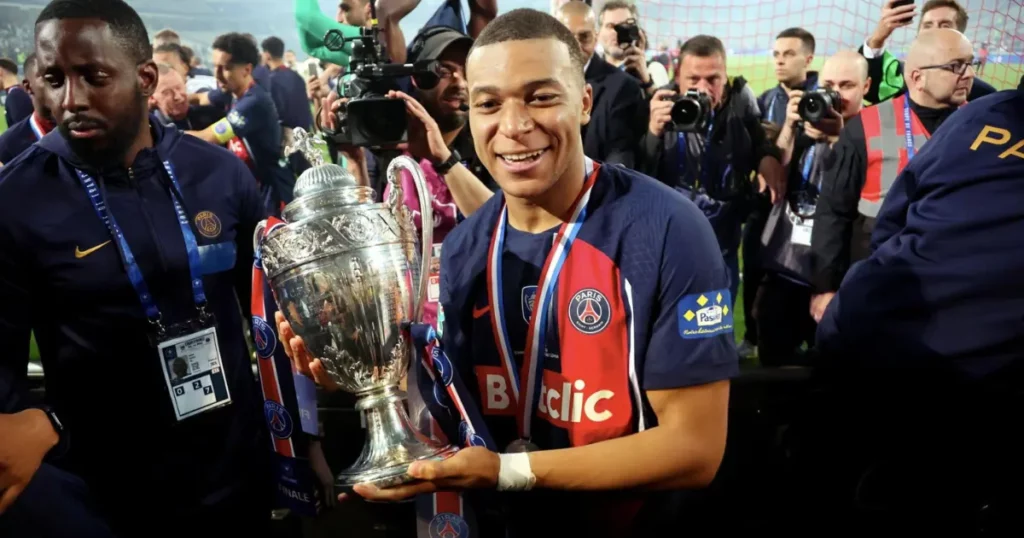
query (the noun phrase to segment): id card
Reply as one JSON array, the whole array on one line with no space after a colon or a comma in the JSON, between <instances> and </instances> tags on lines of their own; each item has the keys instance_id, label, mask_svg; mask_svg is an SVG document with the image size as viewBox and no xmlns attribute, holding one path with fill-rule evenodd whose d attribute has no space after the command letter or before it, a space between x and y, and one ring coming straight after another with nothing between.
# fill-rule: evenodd
<instances>
[{"instance_id":1,"label":"id card","mask_svg":"<svg viewBox=\"0 0 1024 538\"><path fill-rule=\"evenodd\" d=\"M160 342L158 346L158 351L175 415L178 421L231 404L231 399L223 369L215 327L209 327L183 336Z\"/></svg>"},{"instance_id":2,"label":"id card","mask_svg":"<svg viewBox=\"0 0 1024 538\"><path fill-rule=\"evenodd\" d=\"M799 220L793 223L792 227L791 242L792 244L810 247L814 220Z\"/></svg>"},{"instance_id":3,"label":"id card","mask_svg":"<svg viewBox=\"0 0 1024 538\"><path fill-rule=\"evenodd\" d=\"M428 284L427 301L434 303L439 301L440 294L439 290L440 276L440 267L441 243L434 243L432 250L432 254L430 264L430 271L428 279Z\"/></svg>"}]
</instances>

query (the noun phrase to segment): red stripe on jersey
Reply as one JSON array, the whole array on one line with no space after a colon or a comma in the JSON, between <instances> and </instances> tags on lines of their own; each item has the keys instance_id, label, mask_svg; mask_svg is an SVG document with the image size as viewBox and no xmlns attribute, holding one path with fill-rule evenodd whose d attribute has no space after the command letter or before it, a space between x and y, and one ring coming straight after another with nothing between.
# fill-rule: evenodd
<instances>
[{"instance_id":1,"label":"red stripe on jersey","mask_svg":"<svg viewBox=\"0 0 1024 538\"><path fill-rule=\"evenodd\" d=\"M543 407L550 422L567 430L572 446L580 446L632 434L633 403L630 395L627 315L620 271L610 258L592 245L578 239L569 254L557 286L557 315L562 373L545 372Z\"/></svg>"}]
</instances>

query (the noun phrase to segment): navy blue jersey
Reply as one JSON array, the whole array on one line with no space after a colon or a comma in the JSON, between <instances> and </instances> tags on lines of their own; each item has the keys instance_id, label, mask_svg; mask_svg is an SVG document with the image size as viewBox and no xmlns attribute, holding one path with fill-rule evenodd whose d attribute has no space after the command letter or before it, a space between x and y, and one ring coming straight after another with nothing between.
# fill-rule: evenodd
<instances>
[{"instance_id":1,"label":"navy blue jersey","mask_svg":"<svg viewBox=\"0 0 1024 538\"><path fill-rule=\"evenodd\" d=\"M0 134L0 164L8 163L30 147L39 139L34 131L30 122L30 117L10 126L7 130Z\"/></svg>"},{"instance_id":2,"label":"navy blue jersey","mask_svg":"<svg viewBox=\"0 0 1024 538\"><path fill-rule=\"evenodd\" d=\"M27 118L33 113L34 109L31 97L21 86L13 86L7 90L3 105L5 109L5 117L8 127L9 127Z\"/></svg>"},{"instance_id":3,"label":"navy blue jersey","mask_svg":"<svg viewBox=\"0 0 1024 538\"><path fill-rule=\"evenodd\" d=\"M693 386L731 378L738 369L732 334L732 317L726 269L709 222L694 204L657 181L617 166L602 165L591 194L584 223L567 256L554 293L541 378L540 397L532 423L532 440L544 450L580 446L627 435L656 425L645 391ZM442 249L440 297L444 313L442 332L445 348L463 377L497 445L502 448L518 437L511 383L502 366L490 313L493 306L487 296L487 256L504 197L500 192L446 237ZM648 513L666 497L619 493L588 494L534 491L527 495L505 496L514 507L509 525L517 521L535 526L548 519L571 522L584 535L609 535L653 520L637 514L666 516L666 512ZM522 361L527 323L535 307L537 280L555 233L528 234L508 227L502 258L502 299L511 347L519 367ZM515 534L530 533L529 529L514 529Z\"/></svg>"},{"instance_id":4,"label":"navy blue jersey","mask_svg":"<svg viewBox=\"0 0 1024 538\"><path fill-rule=\"evenodd\" d=\"M281 127L275 106L268 92L257 84L253 84L241 98L235 100L231 110L224 119L217 121L214 125L214 130L217 140L248 165L263 188L264 200L268 208L273 212L283 203L291 202L294 177L283 162L281 144L282 136Z\"/></svg>"},{"instance_id":5,"label":"navy blue jersey","mask_svg":"<svg viewBox=\"0 0 1024 538\"><path fill-rule=\"evenodd\" d=\"M248 307L253 229L264 214L252 174L229 152L151 120L155 146L141 151L130 170L94 170L77 159L59 132L53 132L0 170L0 393L0 411L12 412L25 407L23 388L30 330L34 332L45 371L47 404L53 407L68 431L68 452L55 463L83 477L109 513L155 520L171 505L186 511L215 502L257 472L268 448L261 410L262 399L253 376L237 294ZM106 226L99 218L76 175L75 167L89 172L105 192L106 205L122 229L166 324L184 321L196 316L185 244L170 195L164 161L170 161L181 185L182 202L199 245L208 310L216 316L219 347L233 404L177 423L156 349L150 344L147 318ZM143 484L147 494L137 494Z\"/></svg>"},{"instance_id":6,"label":"navy blue jersey","mask_svg":"<svg viewBox=\"0 0 1024 538\"><path fill-rule=\"evenodd\" d=\"M291 69L282 66L270 72L271 84L271 92L278 110L280 120L283 127L294 128L299 127L309 130L313 124L312 112L306 91L306 83L300 75Z\"/></svg>"},{"instance_id":7,"label":"navy blue jersey","mask_svg":"<svg viewBox=\"0 0 1024 538\"><path fill-rule=\"evenodd\" d=\"M911 366L936 368L972 378L984 377L1021 358L1024 347L1024 281L1019 277L1024 271L1024 187L1024 91L1003 91L971 102L948 118L904 170L886 196L872 239L873 253L850 269L818 328L817 341L823 352L848 364L898 368Z\"/></svg>"}]
</instances>

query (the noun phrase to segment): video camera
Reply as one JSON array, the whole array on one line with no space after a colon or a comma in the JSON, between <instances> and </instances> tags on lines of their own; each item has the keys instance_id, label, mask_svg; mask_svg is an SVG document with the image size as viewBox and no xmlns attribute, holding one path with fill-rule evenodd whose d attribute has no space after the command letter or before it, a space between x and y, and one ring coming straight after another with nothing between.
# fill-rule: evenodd
<instances>
[{"instance_id":1,"label":"video camera","mask_svg":"<svg viewBox=\"0 0 1024 538\"><path fill-rule=\"evenodd\" d=\"M324 44L330 51L340 51L351 41L352 47L348 72L341 76L338 86L338 94L349 101L336 113L336 130L327 133L330 141L340 144L374 148L407 142L408 120L405 102L400 99L392 99L385 97L390 90L399 90L398 79L411 75L420 89L432 89L440 82L437 61L424 61L413 64L394 64L385 62L386 54L379 36L379 29L375 23L371 28L360 28L360 36L347 38L338 30L331 30L325 35Z\"/></svg>"},{"instance_id":2,"label":"video camera","mask_svg":"<svg viewBox=\"0 0 1024 538\"><path fill-rule=\"evenodd\" d=\"M675 101L670 113L671 119L668 129L673 131L688 132L702 132L706 131L712 119L712 104L710 99L707 95L696 90L692 89L684 93L661 98L665 100Z\"/></svg>"},{"instance_id":3,"label":"video camera","mask_svg":"<svg viewBox=\"0 0 1024 538\"><path fill-rule=\"evenodd\" d=\"M842 108L842 99L839 93L831 88L819 88L804 95L798 104L798 114L805 121L813 124L821 121L826 118L831 110L841 112Z\"/></svg>"},{"instance_id":4,"label":"video camera","mask_svg":"<svg viewBox=\"0 0 1024 538\"><path fill-rule=\"evenodd\" d=\"M639 43L641 39L638 25L634 19L629 19L626 21L615 25L614 29L617 35L617 42L620 48L624 49L635 44Z\"/></svg>"}]
</instances>

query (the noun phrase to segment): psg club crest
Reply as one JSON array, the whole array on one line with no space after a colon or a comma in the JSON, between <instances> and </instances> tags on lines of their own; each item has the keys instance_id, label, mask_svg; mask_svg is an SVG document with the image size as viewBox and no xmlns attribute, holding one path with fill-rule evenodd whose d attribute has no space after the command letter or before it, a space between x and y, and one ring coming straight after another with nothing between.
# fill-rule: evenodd
<instances>
[{"instance_id":1,"label":"psg club crest","mask_svg":"<svg viewBox=\"0 0 1024 538\"><path fill-rule=\"evenodd\" d=\"M532 315L537 293L537 288L536 284L531 286L522 287L521 298L522 305L521 306L524 321L529 322Z\"/></svg>"},{"instance_id":2,"label":"psg club crest","mask_svg":"<svg viewBox=\"0 0 1024 538\"><path fill-rule=\"evenodd\" d=\"M270 325L260 317L253 315L253 336L256 348L257 356L262 359L271 359L277 345L276 335Z\"/></svg>"},{"instance_id":3,"label":"psg club crest","mask_svg":"<svg viewBox=\"0 0 1024 538\"><path fill-rule=\"evenodd\" d=\"M599 333L607 327L611 319L610 305L606 296L596 289L588 288L577 292L570 301L568 311L568 316L571 323L581 333L591 335Z\"/></svg>"},{"instance_id":4,"label":"psg club crest","mask_svg":"<svg viewBox=\"0 0 1024 538\"><path fill-rule=\"evenodd\" d=\"M271 400L267 400L264 404L264 412L270 432L278 439L286 439L290 438L293 432L293 421L285 407Z\"/></svg>"},{"instance_id":5,"label":"psg club crest","mask_svg":"<svg viewBox=\"0 0 1024 538\"><path fill-rule=\"evenodd\" d=\"M469 527L467 523L461 516L450 513L439 513L431 521L429 527L429 534L431 538L467 538L469 535Z\"/></svg>"},{"instance_id":6,"label":"psg club crest","mask_svg":"<svg viewBox=\"0 0 1024 538\"><path fill-rule=\"evenodd\" d=\"M220 220L217 215L210 211L201 211L196 216L194 220L196 227L200 234L207 238L213 239L219 236L222 230L222 225Z\"/></svg>"}]
</instances>

